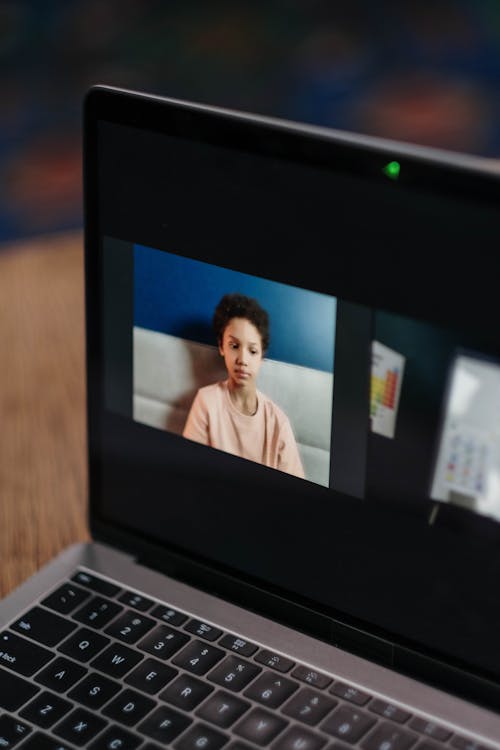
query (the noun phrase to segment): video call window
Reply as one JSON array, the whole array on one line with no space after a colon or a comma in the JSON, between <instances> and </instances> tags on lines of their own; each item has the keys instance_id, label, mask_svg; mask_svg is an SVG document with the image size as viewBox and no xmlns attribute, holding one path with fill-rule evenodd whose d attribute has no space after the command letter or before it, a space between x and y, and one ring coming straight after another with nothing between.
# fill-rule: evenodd
<instances>
[{"instance_id":1,"label":"video call window","mask_svg":"<svg viewBox=\"0 0 500 750\"><path fill-rule=\"evenodd\" d=\"M336 320L336 301L334 297L249 275L136 244L134 249L133 378L133 417L136 421L305 479L325 487L329 487Z\"/></svg>"},{"instance_id":2,"label":"video call window","mask_svg":"<svg viewBox=\"0 0 500 750\"><path fill-rule=\"evenodd\" d=\"M334 296L251 275L156 249L107 238L104 268L104 285L107 289L103 335L105 358L104 396L108 411L155 430L160 458L163 432L182 439L175 445L204 444L217 464L214 450L272 468L279 474L298 477L361 502L420 505L434 500L500 521L500 361L493 357L488 337L482 343L460 331L352 303Z\"/></svg>"}]
</instances>

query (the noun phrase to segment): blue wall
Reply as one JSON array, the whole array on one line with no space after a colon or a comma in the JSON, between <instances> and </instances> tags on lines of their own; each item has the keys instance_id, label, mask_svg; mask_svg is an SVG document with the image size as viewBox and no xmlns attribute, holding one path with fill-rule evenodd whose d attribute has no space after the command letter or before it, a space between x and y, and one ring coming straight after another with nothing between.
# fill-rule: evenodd
<instances>
[{"instance_id":1,"label":"blue wall","mask_svg":"<svg viewBox=\"0 0 500 750\"><path fill-rule=\"evenodd\" d=\"M335 332L336 298L270 281L150 248L136 245L134 249L134 325L212 345L216 344L212 330L211 322L214 308L224 293L238 292L256 298L267 311L270 318L271 342L266 357L330 372L333 371Z\"/></svg>"}]
</instances>

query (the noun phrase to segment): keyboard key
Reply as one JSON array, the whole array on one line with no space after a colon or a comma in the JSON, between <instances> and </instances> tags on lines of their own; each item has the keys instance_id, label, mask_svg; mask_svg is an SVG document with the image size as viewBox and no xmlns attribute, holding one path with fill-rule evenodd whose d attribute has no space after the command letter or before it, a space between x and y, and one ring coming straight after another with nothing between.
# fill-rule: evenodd
<instances>
[{"instance_id":1,"label":"keyboard key","mask_svg":"<svg viewBox=\"0 0 500 750\"><path fill-rule=\"evenodd\" d=\"M343 682L335 682L333 686L331 687L329 692L359 706L363 706L369 701L371 697L369 694Z\"/></svg>"},{"instance_id":2,"label":"keyboard key","mask_svg":"<svg viewBox=\"0 0 500 750\"><path fill-rule=\"evenodd\" d=\"M141 638L155 625L155 621L150 618L144 616L130 610L128 610L116 618L105 630L106 633L123 642L132 644Z\"/></svg>"},{"instance_id":3,"label":"keyboard key","mask_svg":"<svg viewBox=\"0 0 500 750\"><path fill-rule=\"evenodd\" d=\"M11 628L21 634L47 646L53 647L70 634L77 626L75 623L47 610L45 610L39 607L35 607L24 615L11 626Z\"/></svg>"},{"instance_id":4,"label":"keyboard key","mask_svg":"<svg viewBox=\"0 0 500 750\"><path fill-rule=\"evenodd\" d=\"M415 716L409 723L409 727L440 742L446 742L452 734L451 731L430 721Z\"/></svg>"},{"instance_id":5,"label":"keyboard key","mask_svg":"<svg viewBox=\"0 0 500 750\"><path fill-rule=\"evenodd\" d=\"M138 731L159 742L163 745L167 745L186 729L192 722L188 717L166 706L160 706L138 726Z\"/></svg>"},{"instance_id":6,"label":"keyboard key","mask_svg":"<svg viewBox=\"0 0 500 750\"><path fill-rule=\"evenodd\" d=\"M208 679L227 689L236 692L240 691L250 683L262 670L261 668L236 656L228 656L225 660L212 670L208 676Z\"/></svg>"},{"instance_id":7,"label":"keyboard key","mask_svg":"<svg viewBox=\"0 0 500 750\"><path fill-rule=\"evenodd\" d=\"M143 659L142 655L122 644L116 643L112 643L108 648L91 662L91 666L115 678L121 678L138 664Z\"/></svg>"},{"instance_id":8,"label":"keyboard key","mask_svg":"<svg viewBox=\"0 0 500 750\"><path fill-rule=\"evenodd\" d=\"M245 696L253 699L271 708L276 708L289 698L291 694L297 690L298 684L284 677L266 671L259 677L252 684L244 693Z\"/></svg>"},{"instance_id":9,"label":"keyboard key","mask_svg":"<svg viewBox=\"0 0 500 750\"><path fill-rule=\"evenodd\" d=\"M83 571L79 571L70 579L95 592L112 598L121 591L120 587L96 576Z\"/></svg>"},{"instance_id":10,"label":"keyboard key","mask_svg":"<svg viewBox=\"0 0 500 750\"><path fill-rule=\"evenodd\" d=\"M27 720L43 728L48 728L61 719L73 708L73 705L68 701L50 692L45 691L38 696L27 706L23 710L20 715Z\"/></svg>"},{"instance_id":11,"label":"keyboard key","mask_svg":"<svg viewBox=\"0 0 500 750\"><path fill-rule=\"evenodd\" d=\"M457 750L489 750L491 749L473 740L464 737L458 736L454 736L450 743L453 748L457 748Z\"/></svg>"},{"instance_id":12,"label":"keyboard key","mask_svg":"<svg viewBox=\"0 0 500 750\"><path fill-rule=\"evenodd\" d=\"M76 708L72 713L55 727L53 731L58 736L78 746L84 745L94 738L97 733L101 731L107 726L107 722L100 717L81 708Z\"/></svg>"},{"instance_id":13,"label":"keyboard key","mask_svg":"<svg viewBox=\"0 0 500 750\"><path fill-rule=\"evenodd\" d=\"M258 646L237 636L226 634L219 642L220 645L245 657L249 657L253 655L258 648Z\"/></svg>"},{"instance_id":14,"label":"keyboard key","mask_svg":"<svg viewBox=\"0 0 500 750\"><path fill-rule=\"evenodd\" d=\"M346 742L355 743L366 734L376 721L373 717L353 707L341 705L331 714L321 726L321 730ZM387 748L386 750L392 750L392 748Z\"/></svg>"},{"instance_id":15,"label":"keyboard key","mask_svg":"<svg viewBox=\"0 0 500 750\"><path fill-rule=\"evenodd\" d=\"M92 709L97 709L104 705L109 700L121 690L121 685L98 673L91 673L75 687L71 691L68 695L68 697Z\"/></svg>"},{"instance_id":16,"label":"keyboard key","mask_svg":"<svg viewBox=\"0 0 500 750\"><path fill-rule=\"evenodd\" d=\"M203 638L208 641L212 642L218 639L222 635L223 631L213 626L199 620L193 619L188 622L184 629L188 632Z\"/></svg>"},{"instance_id":17,"label":"keyboard key","mask_svg":"<svg viewBox=\"0 0 500 750\"><path fill-rule=\"evenodd\" d=\"M154 601L140 594L130 591L126 591L117 599L121 602L129 606L142 612L146 612L154 605Z\"/></svg>"},{"instance_id":18,"label":"keyboard key","mask_svg":"<svg viewBox=\"0 0 500 750\"><path fill-rule=\"evenodd\" d=\"M219 691L203 703L203 705L196 711L197 715L209 722L223 728L228 728L249 709L251 704L231 694L221 691Z\"/></svg>"},{"instance_id":19,"label":"keyboard key","mask_svg":"<svg viewBox=\"0 0 500 750\"><path fill-rule=\"evenodd\" d=\"M175 750L199 750L201 747L204 750L218 750L230 739L225 735L209 727L202 724L194 724L174 745Z\"/></svg>"},{"instance_id":20,"label":"keyboard key","mask_svg":"<svg viewBox=\"0 0 500 750\"><path fill-rule=\"evenodd\" d=\"M142 738L135 735L127 730L117 726L111 726L90 745L89 750L115 750L115 748L121 750L135 750L142 742Z\"/></svg>"},{"instance_id":21,"label":"keyboard key","mask_svg":"<svg viewBox=\"0 0 500 750\"><path fill-rule=\"evenodd\" d=\"M156 693L174 678L178 674L178 670L172 668L155 659L149 658L142 662L125 678L125 682L142 691L152 695Z\"/></svg>"},{"instance_id":22,"label":"keyboard key","mask_svg":"<svg viewBox=\"0 0 500 750\"><path fill-rule=\"evenodd\" d=\"M153 700L137 692L130 689L126 689L107 705L103 711L105 715L128 726L132 726L145 717L152 709L156 705Z\"/></svg>"},{"instance_id":23,"label":"keyboard key","mask_svg":"<svg viewBox=\"0 0 500 750\"><path fill-rule=\"evenodd\" d=\"M185 669L197 675L203 675L217 663L226 654L222 650L206 644L200 641L191 642L172 660L175 665Z\"/></svg>"},{"instance_id":24,"label":"keyboard key","mask_svg":"<svg viewBox=\"0 0 500 750\"><path fill-rule=\"evenodd\" d=\"M261 746L268 745L289 723L278 716L260 708L255 708L243 717L233 729L234 732L250 742Z\"/></svg>"},{"instance_id":25,"label":"keyboard key","mask_svg":"<svg viewBox=\"0 0 500 750\"><path fill-rule=\"evenodd\" d=\"M25 676L31 676L54 657L54 653L40 646L32 643L12 633L4 632L0 635L0 665Z\"/></svg>"},{"instance_id":26,"label":"keyboard key","mask_svg":"<svg viewBox=\"0 0 500 750\"><path fill-rule=\"evenodd\" d=\"M283 656L268 650L262 650L253 658L258 662L284 673L288 671L295 666L295 662Z\"/></svg>"},{"instance_id":27,"label":"keyboard key","mask_svg":"<svg viewBox=\"0 0 500 750\"><path fill-rule=\"evenodd\" d=\"M282 708L283 713L287 715L311 726L316 725L320 721L337 705L337 701L327 696L309 688L303 688L289 700L289 702Z\"/></svg>"},{"instance_id":28,"label":"keyboard key","mask_svg":"<svg viewBox=\"0 0 500 750\"><path fill-rule=\"evenodd\" d=\"M236 740L231 743L226 749L227 750L253 750L253 748L242 741Z\"/></svg>"},{"instance_id":29,"label":"keyboard key","mask_svg":"<svg viewBox=\"0 0 500 750\"><path fill-rule=\"evenodd\" d=\"M77 664L63 657L59 657L36 676L36 681L57 692L61 693L66 691L86 674L88 670Z\"/></svg>"},{"instance_id":30,"label":"keyboard key","mask_svg":"<svg viewBox=\"0 0 500 750\"><path fill-rule=\"evenodd\" d=\"M76 620L88 626L98 629L103 627L112 619L123 610L122 606L101 597L94 597L90 602L85 604L72 615Z\"/></svg>"},{"instance_id":31,"label":"keyboard key","mask_svg":"<svg viewBox=\"0 0 500 750\"><path fill-rule=\"evenodd\" d=\"M184 645L190 641L189 636L166 625L158 625L154 630L150 632L137 644L137 648L145 651L161 659L167 659L175 653Z\"/></svg>"},{"instance_id":32,"label":"keyboard key","mask_svg":"<svg viewBox=\"0 0 500 750\"><path fill-rule=\"evenodd\" d=\"M82 588L73 585L69 583L65 583L40 602L45 606L62 614L68 614L90 597L90 593Z\"/></svg>"},{"instance_id":33,"label":"keyboard key","mask_svg":"<svg viewBox=\"0 0 500 750\"><path fill-rule=\"evenodd\" d=\"M41 689L16 675L0 668L0 707L8 711L15 711L32 698Z\"/></svg>"},{"instance_id":34,"label":"keyboard key","mask_svg":"<svg viewBox=\"0 0 500 750\"><path fill-rule=\"evenodd\" d=\"M395 722L403 724L410 718L411 714L408 712L390 703L374 698L368 706L369 710Z\"/></svg>"},{"instance_id":35,"label":"keyboard key","mask_svg":"<svg viewBox=\"0 0 500 750\"><path fill-rule=\"evenodd\" d=\"M185 615L171 608L164 605L158 605L151 613L151 615L167 623L177 627L181 625L189 618Z\"/></svg>"},{"instance_id":36,"label":"keyboard key","mask_svg":"<svg viewBox=\"0 0 500 750\"><path fill-rule=\"evenodd\" d=\"M0 717L0 748L11 748L18 744L21 740L25 739L32 730L27 724L5 714Z\"/></svg>"},{"instance_id":37,"label":"keyboard key","mask_svg":"<svg viewBox=\"0 0 500 750\"><path fill-rule=\"evenodd\" d=\"M382 722L365 738L361 744L362 750L406 750L414 744L418 738L415 734L393 724L388 722Z\"/></svg>"},{"instance_id":38,"label":"keyboard key","mask_svg":"<svg viewBox=\"0 0 500 750\"><path fill-rule=\"evenodd\" d=\"M290 728L276 740L272 747L273 750L318 750L326 744L327 740L320 736L309 731L304 728L295 726Z\"/></svg>"},{"instance_id":39,"label":"keyboard key","mask_svg":"<svg viewBox=\"0 0 500 750\"><path fill-rule=\"evenodd\" d=\"M291 676L296 678L313 686L320 689L326 688L332 681L332 679L326 675L299 664L293 672Z\"/></svg>"},{"instance_id":40,"label":"keyboard key","mask_svg":"<svg viewBox=\"0 0 500 750\"><path fill-rule=\"evenodd\" d=\"M186 711L190 711L194 708L212 692L214 688L206 683L186 674L182 674L173 682L158 696L163 700L173 705Z\"/></svg>"},{"instance_id":41,"label":"keyboard key","mask_svg":"<svg viewBox=\"0 0 500 750\"><path fill-rule=\"evenodd\" d=\"M438 745L435 741L425 739L420 741L414 750L443 750L442 745Z\"/></svg>"},{"instance_id":42,"label":"keyboard key","mask_svg":"<svg viewBox=\"0 0 500 750\"><path fill-rule=\"evenodd\" d=\"M94 657L110 643L110 639L103 636L87 628L81 628L60 645L58 650L68 656L81 662L86 662Z\"/></svg>"},{"instance_id":43,"label":"keyboard key","mask_svg":"<svg viewBox=\"0 0 500 750\"><path fill-rule=\"evenodd\" d=\"M36 732L35 734L31 734L22 746L22 750L71 750L70 746L41 732Z\"/></svg>"}]
</instances>

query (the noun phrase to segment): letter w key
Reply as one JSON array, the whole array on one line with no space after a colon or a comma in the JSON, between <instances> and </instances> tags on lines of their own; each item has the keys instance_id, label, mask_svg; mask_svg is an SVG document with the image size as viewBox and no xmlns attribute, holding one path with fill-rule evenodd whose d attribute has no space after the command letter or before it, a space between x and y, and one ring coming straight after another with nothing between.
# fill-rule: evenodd
<instances>
[{"instance_id":1,"label":"letter w key","mask_svg":"<svg viewBox=\"0 0 500 750\"><path fill-rule=\"evenodd\" d=\"M145 657L137 652L121 644L112 644L101 654L91 662L92 666L113 677L119 678L123 676L139 663Z\"/></svg>"}]
</instances>

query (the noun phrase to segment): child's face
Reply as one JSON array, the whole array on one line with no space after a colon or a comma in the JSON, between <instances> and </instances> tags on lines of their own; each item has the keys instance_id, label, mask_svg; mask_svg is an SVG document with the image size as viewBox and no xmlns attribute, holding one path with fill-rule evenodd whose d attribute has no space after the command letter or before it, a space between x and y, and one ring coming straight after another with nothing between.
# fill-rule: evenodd
<instances>
[{"instance_id":1,"label":"child's face","mask_svg":"<svg viewBox=\"0 0 500 750\"><path fill-rule=\"evenodd\" d=\"M256 327L246 318L232 318L224 330L221 344L219 350L224 358L229 377L236 386L255 386L256 378L261 365L263 356L261 335Z\"/></svg>"}]
</instances>

